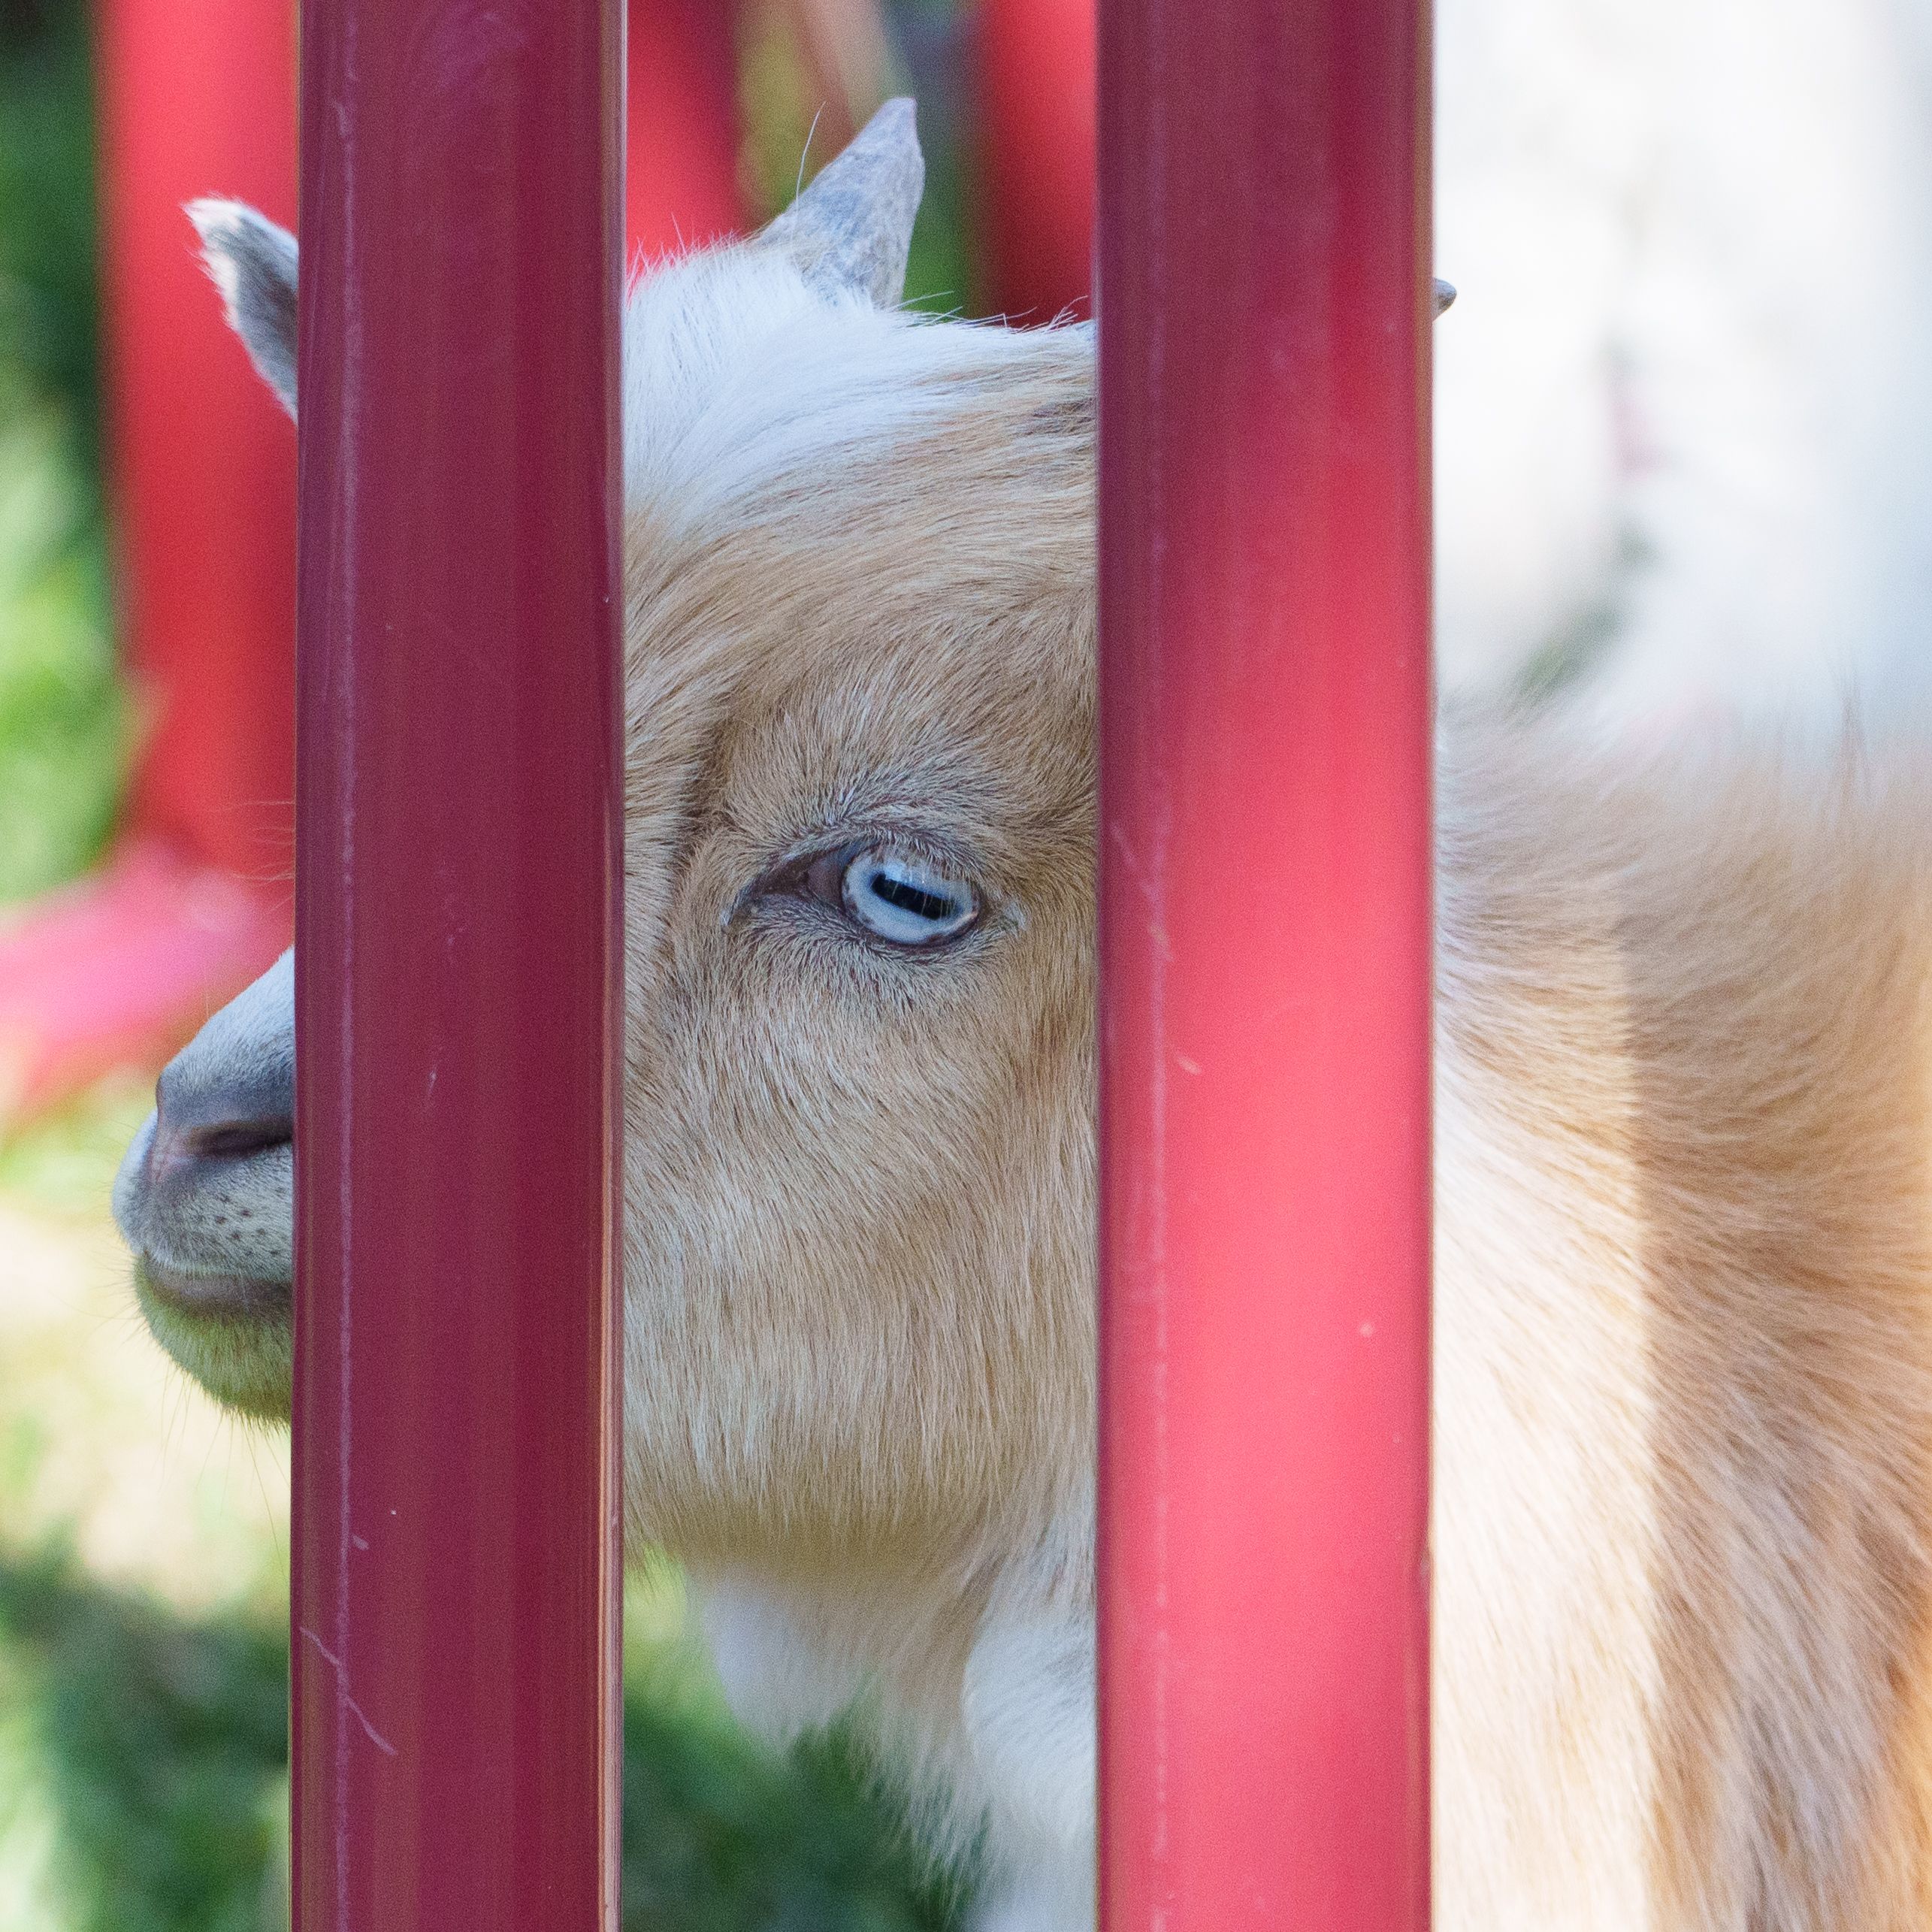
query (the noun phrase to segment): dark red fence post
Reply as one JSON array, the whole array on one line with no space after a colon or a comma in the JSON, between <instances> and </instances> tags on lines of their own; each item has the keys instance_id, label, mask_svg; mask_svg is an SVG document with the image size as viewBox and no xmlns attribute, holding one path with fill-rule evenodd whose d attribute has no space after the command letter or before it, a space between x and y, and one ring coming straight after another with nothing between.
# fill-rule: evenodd
<instances>
[{"instance_id":1,"label":"dark red fence post","mask_svg":"<svg viewBox=\"0 0 1932 1932\"><path fill-rule=\"evenodd\" d=\"M615 1927L619 1539L615 1337L621 874L618 419L623 45L618 0L306 0L303 8L298 752L297 1314L293 1553L294 1888L296 1932L585 1932Z\"/></svg>"},{"instance_id":2,"label":"dark red fence post","mask_svg":"<svg viewBox=\"0 0 1932 1932\"><path fill-rule=\"evenodd\" d=\"M283 413L249 365L211 297L183 204L213 193L241 196L285 223L292 216L295 171L295 21L287 0L110 0L96 20L101 108L101 269L121 607L127 655L151 728L132 776L129 815L138 830L163 833L195 858L262 880L286 881L293 768L294 437Z\"/></svg>"},{"instance_id":3,"label":"dark red fence post","mask_svg":"<svg viewBox=\"0 0 1932 1932\"><path fill-rule=\"evenodd\" d=\"M972 30L977 92L975 104L976 154L984 192L980 207L987 309L1038 323L1087 305L1092 292L1095 174L1095 0L979 0Z\"/></svg>"},{"instance_id":4,"label":"dark red fence post","mask_svg":"<svg viewBox=\"0 0 1932 1932\"><path fill-rule=\"evenodd\" d=\"M630 251L649 260L733 232L744 224L739 183L736 53L737 0L628 0L627 122L633 134L625 158L627 240Z\"/></svg>"},{"instance_id":5,"label":"dark red fence post","mask_svg":"<svg viewBox=\"0 0 1932 1932\"><path fill-rule=\"evenodd\" d=\"M1102 1897L1108 1932L1415 1932L1429 1917L1427 1568L1431 963L1428 35L1425 0L1105 0L1100 56L1103 1430L1102 1564Z\"/></svg>"}]
</instances>

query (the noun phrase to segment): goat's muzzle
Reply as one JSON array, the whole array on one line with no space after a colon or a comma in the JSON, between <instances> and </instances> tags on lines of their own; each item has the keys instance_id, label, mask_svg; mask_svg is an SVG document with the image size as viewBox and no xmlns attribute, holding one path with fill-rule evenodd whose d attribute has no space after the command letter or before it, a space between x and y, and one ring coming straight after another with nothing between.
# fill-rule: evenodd
<instances>
[{"instance_id":1,"label":"goat's muzzle","mask_svg":"<svg viewBox=\"0 0 1932 1932\"><path fill-rule=\"evenodd\" d=\"M128 1149L113 1190L114 1215L135 1256L137 1293L151 1329L177 1361L223 1402L255 1414L286 1414L291 1341L293 1077L272 1061L243 1069L192 1048L166 1069L156 1087L156 1108Z\"/></svg>"}]
</instances>

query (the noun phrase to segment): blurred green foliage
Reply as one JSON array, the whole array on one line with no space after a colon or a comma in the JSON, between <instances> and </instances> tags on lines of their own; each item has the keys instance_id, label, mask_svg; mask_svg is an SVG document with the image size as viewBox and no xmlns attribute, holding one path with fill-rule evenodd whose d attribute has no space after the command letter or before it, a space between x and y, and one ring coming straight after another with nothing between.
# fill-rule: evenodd
<instances>
[{"instance_id":1,"label":"blurred green foliage","mask_svg":"<svg viewBox=\"0 0 1932 1932\"><path fill-rule=\"evenodd\" d=\"M26 895L73 874L92 857L110 830L122 781L128 717L116 675L106 591L101 464L92 110L86 17L76 0L0 0L0 902Z\"/></svg>"},{"instance_id":2,"label":"blurred green foliage","mask_svg":"<svg viewBox=\"0 0 1932 1932\"><path fill-rule=\"evenodd\" d=\"M0 0L0 333L8 364L43 395L60 403L71 418L79 470L91 479L98 470L99 334L96 280L93 108L87 16L77 0Z\"/></svg>"}]
</instances>

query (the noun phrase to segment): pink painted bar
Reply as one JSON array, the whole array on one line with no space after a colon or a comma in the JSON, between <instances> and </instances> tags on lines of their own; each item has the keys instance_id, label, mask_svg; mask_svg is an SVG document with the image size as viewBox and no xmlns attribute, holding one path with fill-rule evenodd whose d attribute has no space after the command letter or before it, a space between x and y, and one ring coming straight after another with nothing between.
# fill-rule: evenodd
<instances>
[{"instance_id":1,"label":"pink painted bar","mask_svg":"<svg viewBox=\"0 0 1932 1932\"><path fill-rule=\"evenodd\" d=\"M615 1926L620 1550L617 1329L621 878L618 373L624 44L618 1L307 0L303 9L297 968L298 1079L293 1602L293 1882L295 1932L588 1932Z\"/></svg>"},{"instance_id":2,"label":"pink painted bar","mask_svg":"<svg viewBox=\"0 0 1932 1932\"><path fill-rule=\"evenodd\" d=\"M626 114L631 135L625 155L627 255L633 266L735 233L744 225L745 213L738 171L739 137L736 59L738 26L736 0L627 0L628 52Z\"/></svg>"},{"instance_id":3,"label":"pink painted bar","mask_svg":"<svg viewBox=\"0 0 1932 1932\"><path fill-rule=\"evenodd\" d=\"M1428 1584L1432 945L1428 26L1425 0L1104 0L1100 58L1102 1103L1102 1888L1106 1932L1417 1932L1429 1922Z\"/></svg>"},{"instance_id":4,"label":"pink painted bar","mask_svg":"<svg viewBox=\"0 0 1932 1932\"><path fill-rule=\"evenodd\" d=\"M989 310L1036 323L1063 313L1090 312L1093 282L1096 97L1095 0L978 0L972 17L976 160L984 191L976 215L981 234L985 305Z\"/></svg>"},{"instance_id":5,"label":"pink painted bar","mask_svg":"<svg viewBox=\"0 0 1932 1932\"><path fill-rule=\"evenodd\" d=\"M126 815L135 836L161 836L187 858L271 885L263 898L285 904L290 854L294 742L292 665L295 439L281 407L257 376L213 301L183 204L211 192L242 197L283 224L292 218L297 171L295 8L288 0L103 0L92 9L99 104L102 298L119 624L129 673L148 724L131 777ZM201 991L218 1000L244 984L261 964L251 954Z\"/></svg>"}]
</instances>

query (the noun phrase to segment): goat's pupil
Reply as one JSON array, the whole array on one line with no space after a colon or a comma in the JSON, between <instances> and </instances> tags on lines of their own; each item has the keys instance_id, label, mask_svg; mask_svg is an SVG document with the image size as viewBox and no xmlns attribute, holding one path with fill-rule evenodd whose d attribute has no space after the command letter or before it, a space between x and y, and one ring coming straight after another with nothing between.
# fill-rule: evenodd
<instances>
[{"instance_id":1,"label":"goat's pupil","mask_svg":"<svg viewBox=\"0 0 1932 1932\"><path fill-rule=\"evenodd\" d=\"M938 923L953 918L957 909L951 899L926 890L908 881L895 878L882 872L874 873L870 884L875 895L897 909L929 921Z\"/></svg>"}]
</instances>

